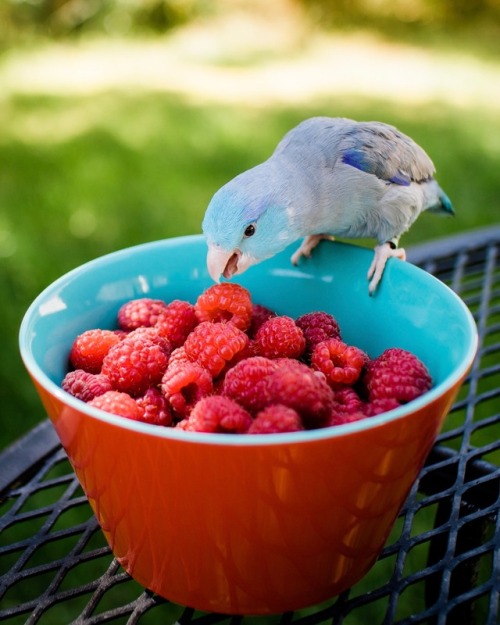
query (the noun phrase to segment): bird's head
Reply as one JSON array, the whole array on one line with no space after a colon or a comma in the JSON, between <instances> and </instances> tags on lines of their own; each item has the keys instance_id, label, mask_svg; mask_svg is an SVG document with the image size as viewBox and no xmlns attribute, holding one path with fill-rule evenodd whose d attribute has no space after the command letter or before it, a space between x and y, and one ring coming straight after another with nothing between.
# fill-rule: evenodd
<instances>
[{"instance_id":1,"label":"bird's head","mask_svg":"<svg viewBox=\"0 0 500 625\"><path fill-rule=\"evenodd\" d=\"M218 282L222 276L228 279L243 272L252 265L273 256L287 246L293 240L290 236L290 212L284 203L279 201L279 194L271 192L264 187L255 183L254 176L247 176L249 172L245 172L222 187L213 197L206 211L202 227L208 246L207 267L212 279Z\"/></svg>"}]
</instances>

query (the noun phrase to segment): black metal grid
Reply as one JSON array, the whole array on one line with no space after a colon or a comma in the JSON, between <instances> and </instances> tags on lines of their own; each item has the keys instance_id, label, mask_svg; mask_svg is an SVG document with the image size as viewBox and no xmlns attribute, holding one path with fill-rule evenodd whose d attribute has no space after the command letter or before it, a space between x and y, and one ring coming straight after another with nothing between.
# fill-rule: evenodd
<instances>
[{"instance_id":1,"label":"black metal grid","mask_svg":"<svg viewBox=\"0 0 500 625\"><path fill-rule=\"evenodd\" d=\"M359 584L335 599L309 609L265 617L237 617L199 612L167 601L138 586L113 558L82 490L47 420L0 456L0 620L9 623L79 624L120 623L203 625L218 623L253 625L276 624L397 625L494 625L498 623L500 582L500 263L500 227L440 241L413 249L408 257L451 286L466 301L478 324L480 342L477 358L441 434L407 500L385 548L375 566Z\"/></svg>"}]
</instances>

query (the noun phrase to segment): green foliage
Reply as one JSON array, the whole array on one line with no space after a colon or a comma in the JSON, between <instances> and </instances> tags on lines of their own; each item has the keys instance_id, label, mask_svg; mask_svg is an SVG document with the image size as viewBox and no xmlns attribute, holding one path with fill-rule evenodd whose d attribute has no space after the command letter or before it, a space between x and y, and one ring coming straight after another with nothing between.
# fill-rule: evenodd
<instances>
[{"instance_id":1,"label":"green foliage","mask_svg":"<svg viewBox=\"0 0 500 625\"><path fill-rule=\"evenodd\" d=\"M35 36L61 37L79 35L83 33L96 32L111 34L125 34L132 31L160 33L184 23L205 12L208 3L202 0L124 0L3 0L0 6L0 41L6 43Z\"/></svg>"},{"instance_id":2,"label":"green foliage","mask_svg":"<svg viewBox=\"0 0 500 625\"><path fill-rule=\"evenodd\" d=\"M399 39L429 45L445 46L456 51L458 41L479 53L498 56L500 52L500 0L302 0L297 0L314 21L322 26L348 30L361 28L382 33L390 39Z\"/></svg>"}]
</instances>

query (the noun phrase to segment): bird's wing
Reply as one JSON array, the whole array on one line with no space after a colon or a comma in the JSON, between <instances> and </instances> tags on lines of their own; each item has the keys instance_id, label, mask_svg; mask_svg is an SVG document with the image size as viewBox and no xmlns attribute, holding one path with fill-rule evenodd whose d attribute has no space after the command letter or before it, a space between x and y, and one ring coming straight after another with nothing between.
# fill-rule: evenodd
<instances>
[{"instance_id":1,"label":"bird's wing","mask_svg":"<svg viewBox=\"0 0 500 625\"><path fill-rule=\"evenodd\" d=\"M358 124L347 132L339 145L339 151L342 162L363 171L374 175L383 180L404 186L409 186L411 182L418 182L426 180L432 177L435 171L433 163L425 151L410 138L391 126L376 122Z\"/></svg>"}]
</instances>

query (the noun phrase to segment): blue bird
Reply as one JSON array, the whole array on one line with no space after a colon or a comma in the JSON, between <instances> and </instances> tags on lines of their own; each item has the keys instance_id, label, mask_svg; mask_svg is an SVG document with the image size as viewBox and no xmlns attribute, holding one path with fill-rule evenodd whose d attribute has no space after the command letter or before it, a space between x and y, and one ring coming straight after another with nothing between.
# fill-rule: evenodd
<instances>
[{"instance_id":1,"label":"blue bird","mask_svg":"<svg viewBox=\"0 0 500 625\"><path fill-rule=\"evenodd\" d=\"M316 245L324 238L373 238L377 240L373 261L368 271L369 293L373 294L382 276L387 260L391 257L406 258L404 249L398 247L399 239L411 226L422 211L454 214L452 203L433 177L435 169L431 160L422 148L394 127L380 122L358 122L343 118L314 117L304 121L287 133L267 160L235 177L217 191L207 207L202 226L208 247L207 268L214 281L219 282L221 275L228 279L253 265L273 256L295 241L305 238L290 260L296 265L302 256L309 256Z\"/></svg>"}]
</instances>

